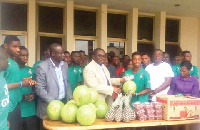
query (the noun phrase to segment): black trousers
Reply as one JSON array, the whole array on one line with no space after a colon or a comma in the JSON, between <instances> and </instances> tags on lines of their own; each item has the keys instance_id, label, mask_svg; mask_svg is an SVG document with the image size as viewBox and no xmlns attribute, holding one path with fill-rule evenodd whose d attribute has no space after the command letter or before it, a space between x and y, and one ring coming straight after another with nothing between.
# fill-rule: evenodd
<instances>
[{"instance_id":1,"label":"black trousers","mask_svg":"<svg viewBox=\"0 0 200 130\"><path fill-rule=\"evenodd\" d=\"M21 128L21 121L20 123L21 119L20 121L21 117L21 113L19 103L18 103L14 110L8 114L8 120L10 124L10 126L9 130L20 130Z\"/></svg>"},{"instance_id":2,"label":"black trousers","mask_svg":"<svg viewBox=\"0 0 200 130\"><path fill-rule=\"evenodd\" d=\"M31 116L29 117L21 117L21 130L39 130L39 123L37 119L37 116Z\"/></svg>"},{"instance_id":3,"label":"black trousers","mask_svg":"<svg viewBox=\"0 0 200 130\"><path fill-rule=\"evenodd\" d=\"M38 117L37 118L38 126L38 130L44 130L43 124L43 120Z\"/></svg>"}]
</instances>

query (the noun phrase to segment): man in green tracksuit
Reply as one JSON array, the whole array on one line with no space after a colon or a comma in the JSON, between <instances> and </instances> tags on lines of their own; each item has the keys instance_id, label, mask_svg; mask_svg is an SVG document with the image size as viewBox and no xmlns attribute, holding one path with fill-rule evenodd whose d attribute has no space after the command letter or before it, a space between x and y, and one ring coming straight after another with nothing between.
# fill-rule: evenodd
<instances>
[{"instance_id":1,"label":"man in green tracksuit","mask_svg":"<svg viewBox=\"0 0 200 130\"><path fill-rule=\"evenodd\" d=\"M135 52L132 54L132 58L133 68L131 69L129 69L125 71L124 76L131 75L134 77L134 78L131 80L135 82L136 86L136 90L134 94L133 93L131 101L131 105L132 107L132 103L139 101L143 103L146 102L148 102L149 97L148 93L150 92L150 76L148 72L144 70L141 66L141 60L142 62L141 54L139 52Z\"/></svg>"},{"instance_id":2,"label":"man in green tracksuit","mask_svg":"<svg viewBox=\"0 0 200 130\"><path fill-rule=\"evenodd\" d=\"M83 80L83 67L80 67L80 53L77 51L72 51L71 56L71 61L70 68L68 70L68 77L70 84L70 85L72 92L74 91L77 86L77 85L81 85Z\"/></svg>"},{"instance_id":3,"label":"man in green tracksuit","mask_svg":"<svg viewBox=\"0 0 200 130\"><path fill-rule=\"evenodd\" d=\"M0 116L1 114L0 119L0 130L8 130L8 125L7 121L9 106L9 94L6 81L4 77L0 74ZM2 71L5 71L7 69L8 65L7 56L6 57L5 52L1 47L0 49L0 72Z\"/></svg>"},{"instance_id":4,"label":"man in green tracksuit","mask_svg":"<svg viewBox=\"0 0 200 130\"><path fill-rule=\"evenodd\" d=\"M20 103L21 117L21 128L23 129L34 130L38 129L36 114L35 101L35 97L33 92L33 88L31 87L27 87L29 88L21 88L22 94L22 99ZM20 72L20 80L24 79L22 78L32 77L33 75L32 68L28 66L26 66L27 61L28 63L28 58L29 54L27 49L23 46L22 47L21 45L19 54L16 59L16 60L19 66Z\"/></svg>"},{"instance_id":5,"label":"man in green tracksuit","mask_svg":"<svg viewBox=\"0 0 200 130\"><path fill-rule=\"evenodd\" d=\"M20 72L18 64L15 62L16 58L19 53L21 44L20 45L20 40L15 36L9 35L5 37L4 44L1 46L4 48L5 52L8 57L8 68L0 74L6 79L8 90L9 88L9 111L8 120L10 124L10 130L20 130L20 126L21 126L19 118L20 119L21 117L19 103L21 100L22 99L21 90L22 87L28 87L34 85L36 82L31 79L31 77L25 78L22 80L20 80Z\"/></svg>"},{"instance_id":6,"label":"man in green tracksuit","mask_svg":"<svg viewBox=\"0 0 200 130\"><path fill-rule=\"evenodd\" d=\"M183 51L182 54L182 61L187 61L191 62L192 58L192 56L190 52L191 51ZM196 67L198 66L192 65L192 67L190 71L190 75L195 76L193 77L199 78L199 69ZM174 73L174 76L180 75L180 64L178 64L173 66L172 65L172 69Z\"/></svg>"}]
</instances>

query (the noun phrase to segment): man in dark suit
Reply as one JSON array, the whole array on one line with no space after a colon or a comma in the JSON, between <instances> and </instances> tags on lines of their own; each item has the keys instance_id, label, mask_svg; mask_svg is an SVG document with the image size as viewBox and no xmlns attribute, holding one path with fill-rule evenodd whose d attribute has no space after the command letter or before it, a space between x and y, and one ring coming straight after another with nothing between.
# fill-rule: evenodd
<instances>
[{"instance_id":1,"label":"man in dark suit","mask_svg":"<svg viewBox=\"0 0 200 130\"><path fill-rule=\"evenodd\" d=\"M64 52L61 45L56 43L52 43L54 44L51 44L49 49L50 51L50 58L49 58L41 63L36 67L36 72L35 70L37 84L35 86L38 97L37 115L40 119L40 126L42 129L42 120L44 115L46 115L47 104L53 100L60 100L64 102L65 104L68 100L72 99L72 94L68 80L67 74L68 70L68 66L66 62L62 61L64 58Z\"/></svg>"}]
</instances>

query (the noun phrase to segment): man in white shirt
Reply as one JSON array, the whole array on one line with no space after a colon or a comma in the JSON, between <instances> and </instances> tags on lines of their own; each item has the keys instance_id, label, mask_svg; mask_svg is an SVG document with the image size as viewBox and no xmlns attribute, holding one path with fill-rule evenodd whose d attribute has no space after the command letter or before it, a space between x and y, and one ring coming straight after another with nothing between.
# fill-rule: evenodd
<instances>
[{"instance_id":1,"label":"man in white shirt","mask_svg":"<svg viewBox=\"0 0 200 130\"><path fill-rule=\"evenodd\" d=\"M174 73L173 73L172 69L169 64L162 61L163 57L163 53L162 50L158 49L156 49L153 54L153 58L154 62L146 67L146 69L145 69L150 75L151 89L150 96L152 96L152 101L156 101L156 95L165 94L167 94L168 91L170 87L169 88L170 83L171 85L172 77L174 77Z\"/></svg>"}]
</instances>

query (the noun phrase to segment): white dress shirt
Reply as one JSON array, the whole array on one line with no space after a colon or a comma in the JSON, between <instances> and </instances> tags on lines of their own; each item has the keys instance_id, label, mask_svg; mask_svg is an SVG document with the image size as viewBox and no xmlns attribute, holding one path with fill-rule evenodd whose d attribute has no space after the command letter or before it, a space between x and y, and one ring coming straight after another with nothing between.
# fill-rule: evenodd
<instances>
[{"instance_id":1,"label":"white dress shirt","mask_svg":"<svg viewBox=\"0 0 200 130\"><path fill-rule=\"evenodd\" d=\"M58 67L57 68L50 57L50 60L52 63L55 70L58 81L59 87L59 98L60 100L64 98L65 98L65 85L63 76L62 71L61 69L64 64L64 62L62 61L60 62Z\"/></svg>"}]
</instances>

